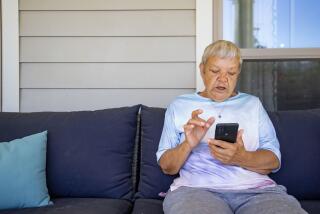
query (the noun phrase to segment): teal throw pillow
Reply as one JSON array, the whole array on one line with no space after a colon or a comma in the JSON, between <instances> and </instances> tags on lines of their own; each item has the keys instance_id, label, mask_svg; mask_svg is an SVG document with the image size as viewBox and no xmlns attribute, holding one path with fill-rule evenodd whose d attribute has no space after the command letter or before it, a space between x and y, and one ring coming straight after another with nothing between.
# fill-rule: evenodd
<instances>
[{"instance_id":1,"label":"teal throw pillow","mask_svg":"<svg viewBox=\"0 0 320 214\"><path fill-rule=\"evenodd\" d=\"M16 208L37 207L51 204L46 183L46 155L47 131L45 131L40 133L28 136L21 139L13 140L9 142L0 142L0 209L10 209Z\"/></svg>"}]
</instances>

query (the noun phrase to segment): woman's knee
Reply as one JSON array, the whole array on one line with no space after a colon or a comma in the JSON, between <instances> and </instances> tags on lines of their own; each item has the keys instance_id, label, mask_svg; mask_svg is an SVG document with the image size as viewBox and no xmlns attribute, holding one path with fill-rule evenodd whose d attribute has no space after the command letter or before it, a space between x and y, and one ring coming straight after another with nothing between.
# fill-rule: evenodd
<instances>
[{"instance_id":1,"label":"woman's knee","mask_svg":"<svg viewBox=\"0 0 320 214\"><path fill-rule=\"evenodd\" d=\"M176 190L178 192L172 191L174 192L169 192L164 201L163 205L164 213L167 214L185 214L192 213L213 214L217 213L222 214L222 213L229 214L233 213L227 203L217 195L209 191L198 189L188 189L184 189Z\"/></svg>"},{"instance_id":2,"label":"woman's knee","mask_svg":"<svg viewBox=\"0 0 320 214\"><path fill-rule=\"evenodd\" d=\"M300 203L293 197L289 195L285 194L264 194L266 195L261 195L253 198L237 210L236 214L250 214L259 213L263 214L280 213L301 214L306 214L306 213L301 207Z\"/></svg>"}]
</instances>

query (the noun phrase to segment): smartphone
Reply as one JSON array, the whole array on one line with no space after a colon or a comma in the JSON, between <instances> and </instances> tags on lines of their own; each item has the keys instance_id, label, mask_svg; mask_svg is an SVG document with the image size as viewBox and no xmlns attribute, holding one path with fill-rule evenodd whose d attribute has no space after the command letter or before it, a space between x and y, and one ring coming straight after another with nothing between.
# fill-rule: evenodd
<instances>
[{"instance_id":1,"label":"smartphone","mask_svg":"<svg viewBox=\"0 0 320 214\"><path fill-rule=\"evenodd\" d=\"M220 140L226 141L227 142L234 143L236 142L239 125L238 123L218 123L216 126L215 135L215 139Z\"/></svg>"}]
</instances>

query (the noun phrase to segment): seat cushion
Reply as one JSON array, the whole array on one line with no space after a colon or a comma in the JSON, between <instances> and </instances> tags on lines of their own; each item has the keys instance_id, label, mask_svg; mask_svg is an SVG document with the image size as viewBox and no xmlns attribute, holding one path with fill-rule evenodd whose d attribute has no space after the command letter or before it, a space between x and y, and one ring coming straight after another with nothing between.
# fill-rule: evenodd
<instances>
[{"instance_id":1,"label":"seat cushion","mask_svg":"<svg viewBox=\"0 0 320 214\"><path fill-rule=\"evenodd\" d=\"M146 214L150 213L155 214L163 214L163 211L162 200L152 199L137 199L135 201L133 209L132 214Z\"/></svg>"},{"instance_id":2,"label":"seat cushion","mask_svg":"<svg viewBox=\"0 0 320 214\"><path fill-rule=\"evenodd\" d=\"M38 208L30 208L20 209L6 210L0 211L0 214L60 214L104 214L108 213L117 214L124 214L131 213L132 207L132 203L126 200L116 199L89 198L63 198L59 199L53 199L54 205Z\"/></svg>"},{"instance_id":3,"label":"seat cushion","mask_svg":"<svg viewBox=\"0 0 320 214\"><path fill-rule=\"evenodd\" d=\"M165 175L161 170L157 162L156 158L156 154L161 135L164 122L165 109L161 108L155 108L144 106L142 106L141 111L141 155L140 176L138 190L136 194L136 198L162 199L159 195L160 192L167 192L170 186L176 176Z\"/></svg>"},{"instance_id":4,"label":"seat cushion","mask_svg":"<svg viewBox=\"0 0 320 214\"><path fill-rule=\"evenodd\" d=\"M289 194L291 194L301 200L320 200L320 173L319 169L320 157L320 109L315 109L313 110L285 111L280 111L272 114L271 119L275 126L280 145L280 149L282 154L282 165L280 170L276 173L270 176L279 184L286 186Z\"/></svg>"},{"instance_id":5,"label":"seat cushion","mask_svg":"<svg viewBox=\"0 0 320 214\"><path fill-rule=\"evenodd\" d=\"M301 201L300 202L302 207L310 214L319 214L320 212L320 200L303 200Z\"/></svg>"},{"instance_id":6,"label":"seat cushion","mask_svg":"<svg viewBox=\"0 0 320 214\"><path fill-rule=\"evenodd\" d=\"M48 112L26 113L0 113L0 141L8 141L28 135L46 130L48 130L47 149L47 183L50 195L54 197L93 197L114 198L131 199L133 194L132 175L132 159L137 127L137 116L140 106L118 108L93 111L65 112Z\"/></svg>"}]
</instances>

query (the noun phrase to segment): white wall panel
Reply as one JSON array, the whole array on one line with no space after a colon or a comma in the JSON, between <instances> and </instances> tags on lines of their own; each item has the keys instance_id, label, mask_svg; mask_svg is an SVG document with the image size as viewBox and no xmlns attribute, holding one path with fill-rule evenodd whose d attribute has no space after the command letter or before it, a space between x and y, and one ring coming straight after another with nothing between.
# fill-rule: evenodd
<instances>
[{"instance_id":1,"label":"white wall panel","mask_svg":"<svg viewBox=\"0 0 320 214\"><path fill-rule=\"evenodd\" d=\"M20 0L19 3L20 10L134 10L157 9L195 9L195 0Z\"/></svg>"},{"instance_id":2,"label":"white wall panel","mask_svg":"<svg viewBox=\"0 0 320 214\"><path fill-rule=\"evenodd\" d=\"M137 104L141 104L158 107L166 107L176 96L187 93L192 93L194 89L147 89L149 90L141 89L70 89L66 90L54 89L36 90L38 89L22 89L21 92L22 96L21 103L21 112L42 111L64 111L87 110L101 109L114 107L129 106Z\"/></svg>"},{"instance_id":3,"label":"white wall panel","mask_svg":"<svg viewBox=\"0 0 320 214\"><path fill-rule=\"evenodd\" d=\"M195 63L21 63L21 88L195 88Z\"/></svg>"},{"instance_id":4,"label":"white wall panel","mask_svg":"<svg viewBox=\"0 0 320 214\"><path fill-rule=\"evenodd\" d=\"M22 11L20 14L20 36L191 36L195 35L195 10L162 10L160 11Z\"/></svg>"},{"instance_id":5,"label":"white wall panel","mask_svg":"<svg viewBox=\"0 0 320 214\"><path fill-rule=\"evenodd\" d=\"M195 62L195 37L21 37L20 42L21 47L20 52L20 61L23 62L181 62Z\"/></svg>"}]
</instances>

